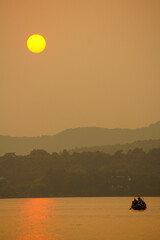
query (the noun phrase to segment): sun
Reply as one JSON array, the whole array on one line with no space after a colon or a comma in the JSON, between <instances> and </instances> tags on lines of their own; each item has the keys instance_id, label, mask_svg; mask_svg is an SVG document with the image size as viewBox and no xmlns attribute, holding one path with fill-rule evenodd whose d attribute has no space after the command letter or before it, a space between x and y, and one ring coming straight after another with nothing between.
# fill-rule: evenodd
<instances>
[{"instance_id":1,"label":"sun","mask_svg":"<svg viewBox=\"0 0 160 240\"><path fill-rule=\"evenodd\" d=\"M46 41L43 36L42 36L38 34L33 34L35 35L31 35L28 39L27 42L27 46L30 51L34 53L39 53L43 51L46 47Z\"/></svg>"}]
</instances>

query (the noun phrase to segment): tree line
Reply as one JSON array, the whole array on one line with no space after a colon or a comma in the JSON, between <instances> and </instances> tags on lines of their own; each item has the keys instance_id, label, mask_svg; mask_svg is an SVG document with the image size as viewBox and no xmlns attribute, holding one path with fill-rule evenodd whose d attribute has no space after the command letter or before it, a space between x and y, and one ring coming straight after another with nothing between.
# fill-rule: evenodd
<instances>
[{"instance_id":1,"label":"tree line","mask_svg":"<svg viewBox=\"0 0 160 240\"><path fill-rule=\"evenodd\" d=\"M160 148L156 149L153 149L146 153L141 148L137 148L124 153L121 149L112 155L104 152L79 152L69 153L66 149L61 153L54 152L51 154L43 150L33 150L29 155L21 156L14 153L8 153L1 157L0 158L0 198L15 197L51 197L74 196L133 196L139 193L145 196L160 196Z\"/></svg>"}]
</instances>

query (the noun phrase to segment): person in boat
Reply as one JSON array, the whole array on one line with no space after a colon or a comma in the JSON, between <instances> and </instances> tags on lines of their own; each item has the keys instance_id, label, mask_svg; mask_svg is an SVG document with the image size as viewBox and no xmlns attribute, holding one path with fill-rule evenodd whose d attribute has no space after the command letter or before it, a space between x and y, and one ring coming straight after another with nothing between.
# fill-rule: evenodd
<instances>
[{"instance_id":1,"label":"person in boat","mask_svg":"<svg viewBox=\"0 0 160 240\"><path fill-rule=\"evenodd\" d=\"M134 196L134 200L132 202L131 208L141 210L142 209L146 209L146 205L144 201L142 199L138 193L138 197L137 200Z\"/></svg>"},{"instance_id":2,"label":"person in boat","mask_svg":"<svg viewBox=\"0 0 160 240\"><path fill-rule=\"evenodd\" d=\"M138 204L142 206L142 205L146 204L145 203L140 196L140 194L138 194Z\"/></svg>"},{"instance_id":3,"label":"person in boat","mask_svg":"<svg viewBox=\"0 0 160 240\"><path fill-rule=\"evenodd\" d=\"M137 199L134 197L134 200L132 201L132 205L137 205L138 203Z\"/></svg>"},{"instance_id":4,"label":"person in boat","mask_svg":"<svg viewBox=\"0 0 160 240\"><path fill-rule=\"evenodd\" d=\"M140 202L142 200L140 196L140 194L138 194L138 201Z\"/></svg>"}]
</instances>

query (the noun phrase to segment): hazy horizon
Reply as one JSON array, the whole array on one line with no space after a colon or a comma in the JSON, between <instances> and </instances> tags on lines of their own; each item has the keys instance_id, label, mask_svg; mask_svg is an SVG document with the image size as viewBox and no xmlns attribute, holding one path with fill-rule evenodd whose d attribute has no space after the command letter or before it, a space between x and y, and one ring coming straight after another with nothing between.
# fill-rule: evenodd
<instances>
[{"instance_id":1,"label":"hazy horizon","mask_svg":"<svg viewBox=\"0 0 160 240\"><path fill-rule=\"evenodd\" d=\"M52 134L34 135L36 136L20 136L6 135L0 134L0 136L9 137L23 137L21 138L25 137L29 138L32 137L30 138L34 137L49 136L53 136L65 131L73 129L84 128L98 128L111 129L109 130L116 129L123 129L134 130L139 129L146 128L150 126L155 124L160 123L160 121L158 121L154 123L151 123L148 125L135 128L129 128L125 127L121 128L117 127L113 128L102 127L96 126L80 126L72 128L73 127L69 128L63 129L60 131L56 132Z\"/></svg>"},{"instance_id":2,"label":"hazy horizon","mask_svg":"<svg viewBox=\"0 0 160 240\"><path fill-rule=\"evenodd\" d=\"M159 66L160 52L160 13L160 1L154 0L129 1L125 0L100 0L64 1L66 0L52 1L48 0L44 1L40 0L23 2L19 0L2 0L0 4L0 18L2 35L0 40L1 62L0 77L1 81L0 96L0 135L15 136L31 136L52 135L69 128L93 126L108 128L129 128L133 129L147 126L160 120L160 113L159 109L160 97L159 91L160 87L160 70ZM35 33L44 35L47 45L45 51L39 54L32 54L27 48L27 38Z\"/></svg>"}]
</instances>

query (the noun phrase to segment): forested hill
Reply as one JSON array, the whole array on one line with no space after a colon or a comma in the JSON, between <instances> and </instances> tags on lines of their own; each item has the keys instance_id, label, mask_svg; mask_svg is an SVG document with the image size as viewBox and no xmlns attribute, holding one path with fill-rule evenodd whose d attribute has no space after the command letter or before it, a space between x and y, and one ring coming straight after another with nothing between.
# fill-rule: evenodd
<instances>
[{"instance_id":1,"label":"forested hill","mask_svg":"<svg viewBox=\"0 0 160 240\"><path fill-rule=\"evenodd\" d=\"M67 196L134 196L140 193L144 196L160 196L160 148L158 149L153 149L146 153L141 149L134 149L125 154L119 151L112 155L101 152L86 152L69 154L65 149L61 154L55 153L50 154L43 150L34 150L29 155L23 156L18 156L12 153L6 154L2 157L0 157L0 197L44 197Z\"/></svg>"},{"instance_id":2,"label":"forested hill","mask_svg":"<svg viewBox=\"0 0 160 240\"><path fill-rule=\"evenodd\" d=\"M14 152L17 154L27 154L34 149L43 149L49 152L59 151L65 149L70 149L82 147L87 147L107 145L122 144L130 143L135 141L139 141L153 139L160 139L160 122L151 125L147 127L134 129L111 129L95 127L84 127L72 129L65 130L55 135L51 136L29 137L20 137L0 136L0 156L8 152Z\"/></svg>"},{"instance_id":3,"label":"forested hill","mask_svg":"<svg viewBox=\"0 0 160 240\"><path fill-rule=\"evenodd\" d=\"M75 148L69 151L70 153L79 152L94 152L98 151L107 153L112 154L113 154L118 151L122 150L125 153L136 148L140 148L147 152L152 149L156 148L160 148L160 139L156 139L158 140L150 140L138 141L131 143L125 144L107 145L101 146L87 147L79 148Z\"/></svg>"}]
</instances>

